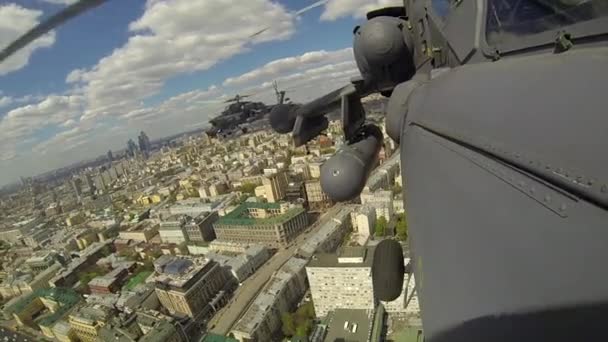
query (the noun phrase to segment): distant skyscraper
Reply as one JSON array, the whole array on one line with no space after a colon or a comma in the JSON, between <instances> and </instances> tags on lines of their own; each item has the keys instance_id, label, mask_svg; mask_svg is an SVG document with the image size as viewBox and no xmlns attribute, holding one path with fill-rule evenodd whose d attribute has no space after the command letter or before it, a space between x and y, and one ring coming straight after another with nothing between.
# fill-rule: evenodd
<instances>
[{"instance_id":1,"label":"distant skyscraper","mask_svg":"<svg viewBox=\"0 0 608 342\"><path fill-rule=\"evenodd\" d=\"M107 157L109 162L112 162L113 160L113 154L111 150L110 149L107 153Z\"/></svg>"},{"instance_id":2,"label":"distant skyscraper","mask_svg":"<svg viewBox=\"0 0 608 342\"><path fill-rule=\"evenodd\" d=\"M82 180L78 178L75 178L70 181L73 190L77 198L81 198L80 197L82 193Z\"/></svg>"},{"instance_id":3,"label":"distant skyscraper","mask_svg":"<svg viewBox=\"0 0 608 342\"><path fill-rule=\"evenodd\" d=\"M151 149L151 144L149 139L147 135L142 131L140 134L138 138L139 148L143 155L146 157L148 156Z\"/></svg>"},{"instance_id":4,"label":"distant skyscraper","mask_svg":"<svg viewBox=\"0 0 608 342\"><path fill-rule=\"evenodd\" d=\"M134 157L136 153L137 149L137 146L133 139L129 139L128 143L127 144L127 153L129 157Z\"/></svg>"}]
</instances>

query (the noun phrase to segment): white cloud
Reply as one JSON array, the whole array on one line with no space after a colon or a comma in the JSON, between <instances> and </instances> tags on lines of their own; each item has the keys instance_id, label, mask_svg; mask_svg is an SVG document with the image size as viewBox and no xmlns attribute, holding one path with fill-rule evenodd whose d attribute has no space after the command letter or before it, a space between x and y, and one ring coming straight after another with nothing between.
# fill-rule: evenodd
<instances>
[{"instance_id":1,"label":"white cloud","mask_svg":"<svg viewBox=\"0 0 608 342\"><path fill-rule=\"evenodd\" d=\"M324 11L321 16L321 20L328 21L332 21L344 17L351 16L357 18L364 18L367 12L383 7L396 6L403 6L403 0L329 0L325 5Z\"/></svg>"},{"instance_id":2,"label":"white cloud","mask_svg":"<svg viewBox=\"0 0 608 342\"><path fill-rule=\"evenodd\" d=\"M78 117L82 111L82 96L65 96L51 95L36 104L27 105L10 110L7 114L0 119L0 157L0 161L5 161L15 158L19 155L19 151L29 151L28 146L37 140L34 134L38 131L46 127L59 125Z\"/></svg>"},{"instance_id":3,"label":"white cloud","mask_svg":"<svg viewBox=\"0 0 608 342\"><path fill-rule=\"evenodd\" d=\"M324 50L308 52L298 56L279 59L268 63L261 67L236 77L226 79L223 84L226 86L240 86L249 84L278 77L284 73L304 70L311 67L326 64L330 64L353 59L353 55L352 48L345 49L328 52Z\"/></svg>"},{"instance_id":4,"label":"white cloud","mask_svg":"<svg viewBox=\"0 0 608 342\"><path fill-rule=\"evenodd\" d=\"M13 101L14 100L10 97L6 96L0 96L0 108L10 105Z\"/></svg>"},{"instance_id":5,"label":"white cloud","mask_svg":"<svg viewBox=\"0 0 608 342\"><path fill-rule=\"evenodd\" d=\"M241 86L240 92L260 94L254 98L266 101L271 103L275 101L272 84L276 80L281 88L290 90L287 96L293 100L302 102L310 100L332 90L347 84L352 77L359 74L353 57L352 48L339 49L341 50L327 51L322 50L307 52L301 55L284 58L272 61L260 67L237 76L226 79L223 83L227 86ZM247 88L242 89L243 85Z\"/></svg>"},{"instance_id":6,"label":"white cloud","mask_svg":"<svg viewBox=\"0 0 608 342\"><path fill-rule=\"evenodd\" d=\"M87 126L82 125L60 132L51 138L36 145L32 149L33 151L44 155L50 151L50 150L63 152L71 150L86 143L91 133L95 127L91 125Z\"/></svg>"},{"instance_id":7,"label":"white cloud","mask_svg":"<svg viewBox=\"0 0 608 342\"><path fill-rule=\"evenodd\" d=\"M50 95L42 101L38 103L16 108L8 112L2 123L6 122L25 123L34 130L52 124L60 124L72 118L78 117L82 110L83 100L82 96L74 95L63 96L57 95Z\"/></svg>"},{"instance_id":8,"label":"white cloud","mask_svg":"<svg viewBox=\"0 0 608 342\"><path fill-rule=\"evenodd\" d=\"M155 1L149 0L144 13L140 18L130 24L130 29L134 34L127 43L99 61L97 65L89 69L74 70L67 76L66 81L81 86L88 102L84 118L87 119L111 115L118 116L140 109L141 100L156 94L161 90L166 80L177 75L209 69L216 64L237 54L247 51L250 45L268 41L285 39L291 36L294 31L293 17L280 4L265 0L251 0L240 2L235 6L228 5L222 0L177 0ZM271 28L253 38L249 38L264 27L267 23L273 23Z\"/></svg>"},{"instance_id":9,"label":"white cloud","mask_svg":"<svg viewBox=\"0 0 608 342\"><path fill-rule=\"evenodd\" d=\"M39 23L39 18L42 14L42 11L27 9L15 4L10 4L6 5L0 5L0 47L3 48ZM20 69L26 66L32 53L37 49L51 46L55 41L55 34L52 30L50 33L44 35L26 46L2 62L0 62L0 76Z\"/></svg>"}]
</instances>

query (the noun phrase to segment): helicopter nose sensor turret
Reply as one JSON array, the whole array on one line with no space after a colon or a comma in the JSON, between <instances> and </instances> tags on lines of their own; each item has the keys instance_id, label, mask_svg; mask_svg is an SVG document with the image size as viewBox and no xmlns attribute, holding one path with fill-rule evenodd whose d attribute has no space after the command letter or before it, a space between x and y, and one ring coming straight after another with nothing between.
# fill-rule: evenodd
<instances>
[{"instance_id":1,"label":"helicopter nose sensor turret","mask_svg":"<svg viewBox=\"0 0 608 342\"><path fill-rule=\"evenodd\" d=\"M371 19L355 29L353 46L356 63L364 79L377 91L390 91L394 86L411 78L415 72L411 49L411 44L405 28L405 21L400 18L384 16L378 16Z\"/></svg>"}]
</instances>

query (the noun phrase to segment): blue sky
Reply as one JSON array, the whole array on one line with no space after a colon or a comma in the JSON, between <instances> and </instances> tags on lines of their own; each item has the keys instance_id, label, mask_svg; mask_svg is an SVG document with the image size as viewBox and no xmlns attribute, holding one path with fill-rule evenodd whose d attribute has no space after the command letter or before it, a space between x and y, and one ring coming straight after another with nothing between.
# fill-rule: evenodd
<instances>
[{"instance_id":1,"label":"blue sky","mask_svg":"<svg viewBox=\"0 0 608 342\"><path fill-rule=\"evenodd\" d=\"M86 158L92 158L110 149L120 149L141 130L145 130L153 139L203 125L221 110L220 100L237 92L257 94L255 99L272 102L273 96L268 85L276 79L283 88L294 88L291 98L304 102L339 86L357 73L351 52L352 28L361 21L366 10L400 2L396 0L330 0L299 16L294 12L317 2L312 0L233 0L110 0L105 4L76 18L31 44L25 49L0 64L0 185L14 181L20 176L34 175ZM11 0L0 4L0 45L4 46L31 27L74 0ZM251 34L266 27L270 29L252 39Z\"/></svg>"}]
</instances>

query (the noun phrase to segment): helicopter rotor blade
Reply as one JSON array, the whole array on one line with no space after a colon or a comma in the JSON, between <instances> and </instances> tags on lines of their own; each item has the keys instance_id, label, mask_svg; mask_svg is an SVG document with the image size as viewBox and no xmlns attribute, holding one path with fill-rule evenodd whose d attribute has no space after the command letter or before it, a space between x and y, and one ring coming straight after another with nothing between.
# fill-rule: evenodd
<instances>
[{"instance_id":1,"label":"helicopter rotor blade","mask_svg":"<svg viewBox=\"0 0 608 342\"><path fill-rule=\"evenodd\" d=\"M311 10L326 4L329 0L321 0L294 12L292 17L296 18L305 13ZM272 25L270 25L263 28L249 36L250 39L255 37L263 33L272 27Z\"/></svg>"},{"instance_id":2,"label":"helicopter rotor blade","mask_svg":"<svg viewBox=\"0 0 608 342\"><path fill-rule=\"evenodd\" d=\"M33 28L11 43L0 52L0 63L38 38L71 19L83 13L88 10L98 6L107 1L108 0L80 0L57 13Z\"/></svg>"}]
</instances>

